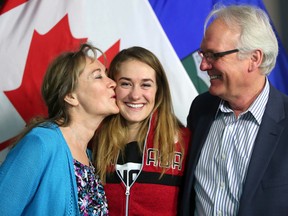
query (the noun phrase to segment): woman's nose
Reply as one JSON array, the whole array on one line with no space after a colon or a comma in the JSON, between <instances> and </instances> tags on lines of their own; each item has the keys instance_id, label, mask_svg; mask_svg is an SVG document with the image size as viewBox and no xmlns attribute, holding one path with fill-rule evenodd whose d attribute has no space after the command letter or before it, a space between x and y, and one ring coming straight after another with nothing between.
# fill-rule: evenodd
<instances>
[{"instance_id":1,"label":"woman's nose","mask_svg":"<svg viewBox=\"0 0 288 216\"><path fill-rule=\"evenodd\" d=\"M139 87L135 86L131 89L130 96L133 100L138 100L141 96L141 89Z\"/></svg>"},{"instance_id":2,"label":"woman's nose","mask_svg":"<svg viewBox=\"0 0 288 216\"><path fill-rule=\"evenodd\" d=\"M108 84L109 88L111 88L115 89L116 87L116 82L110 78L108 78L109 80L108 79Z\"/></svg>"}]
</instances>

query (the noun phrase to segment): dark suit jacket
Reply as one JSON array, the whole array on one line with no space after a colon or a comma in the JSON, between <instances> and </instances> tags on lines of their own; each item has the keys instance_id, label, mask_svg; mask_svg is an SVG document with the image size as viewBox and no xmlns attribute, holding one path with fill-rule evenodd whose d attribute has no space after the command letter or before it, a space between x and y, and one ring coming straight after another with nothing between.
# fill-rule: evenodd
<instances>
[{"instance_id":1,"label":"dark suit jacket","mask_svg":"<svg viewBox=\"0 0 288 216\"><path fill-rule=\"evenodd\" d=\"M238 215L241 216L274 216L278 215L284 216L288 216L288 97L280 92L270 85L270 90L269 97L259 130L255 142L243 189ZM180 200L179 214L184 216L193 215L195 207L194 176L194 172L203 146L219 105L220 99L207 93L205 93L196 97L191 106L187 121L187 126L192 130L192 141L189 152L186 168L186 172Z\"/></svg>"}]
</instances>

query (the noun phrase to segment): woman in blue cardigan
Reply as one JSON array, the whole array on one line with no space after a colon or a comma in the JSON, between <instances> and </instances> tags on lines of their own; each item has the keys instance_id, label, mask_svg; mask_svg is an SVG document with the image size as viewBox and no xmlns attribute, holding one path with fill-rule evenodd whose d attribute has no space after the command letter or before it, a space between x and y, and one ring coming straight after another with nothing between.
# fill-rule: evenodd
<instances>
[{"instance_id":1,"label":"woman in blue cardigan","mask_svg":"<svg viewBox=\"0 0 288 216\"><path fill-rule=\"evenodd\" d=\"M88 44L83 44L77 52L71 52L63 53L51 63L45 75L42 86L42 95L48 109L48 118L35 118L20 135L18 140L7 156L0 168L0 209L1 215L66 215L108 215L107 201L102 184L95 172L90 160L87 146L95 131L101 122L106 116L118 113L119 110L115 102L115 82L106 76L106 67L98 61L96 54L98 49Z\"/></svg>"}]
</instances>

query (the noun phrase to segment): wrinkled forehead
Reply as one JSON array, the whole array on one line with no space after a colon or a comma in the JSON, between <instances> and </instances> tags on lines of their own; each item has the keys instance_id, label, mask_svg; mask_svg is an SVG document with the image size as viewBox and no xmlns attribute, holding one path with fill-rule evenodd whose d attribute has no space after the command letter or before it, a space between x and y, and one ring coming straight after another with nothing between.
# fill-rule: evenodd
<instances>
[{"instance_id":1,"label":"wrinkled forehead","mask_svg":"<svg viewBox=\"0 0 288 216\"><path fill-rule=\"evenodd\" d=\"M227 23L220 19L215 19L214 21L210 23L206 30L201 44L201 48L204 49L209 49L209 47L219 46L220 50L215 50L217 51L221 51L221 47L227 47L232 48L230 47L235 47L239 40L240 34L239 28L235 27L236 28L229 28L231 27L227 25Z\"/></svg>"}]
</instances>

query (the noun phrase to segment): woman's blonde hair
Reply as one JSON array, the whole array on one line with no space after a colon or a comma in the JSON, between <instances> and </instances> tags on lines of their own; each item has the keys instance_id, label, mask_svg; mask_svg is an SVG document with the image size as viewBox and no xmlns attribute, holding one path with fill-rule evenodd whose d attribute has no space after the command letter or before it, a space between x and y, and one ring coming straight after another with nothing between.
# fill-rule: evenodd
<instances>
[{"instance_id":1,"label":"woman's blonde hair","mask_svg":"<svg viewBox=\"0 0 288 216\"><path fill-rule=\"evenodd\" d=\"M154 113L155 117L154 139L153 142L154 148L158 149L160 154L160 164L171 164L174 155L175 147L175 138L182 139L179 135L179 130L181 125L174 114L171 96L168 81L163 68L159 60L153 53L146 49L141 47L130 47L132 48L125 49L118 53L112 61L108 73L111 78L115 80L115 77L120 70L121 64L127 61L134 60L143 62L155 70L157 89L154 108L151 114ZM102 123L101 127L97 130L93 142L94 147L93 152L94 164L103 183L105 183L106 174L108 174L111 166L116 164L119 153L124 151L125 146L128 142L128 133L129 133L126 121L120 114L117 114L106 118ZM137 137L137 141L141 150L143 151L143 146L148 130L150 117L147 117L141 124ZM162 168L162 176L164 173L166 168Z\"/></svg>"}]
</instances>

